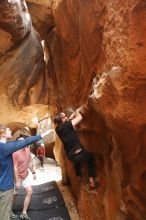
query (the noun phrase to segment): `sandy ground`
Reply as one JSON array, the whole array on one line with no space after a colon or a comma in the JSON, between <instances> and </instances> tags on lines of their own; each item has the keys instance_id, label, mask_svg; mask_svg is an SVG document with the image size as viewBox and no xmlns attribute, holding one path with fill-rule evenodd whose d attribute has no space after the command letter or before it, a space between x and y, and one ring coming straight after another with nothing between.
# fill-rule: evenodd
<instances>
[{"instance_id":1,"label":"sandy ground","mask_svg":"<svg viewBox=\"0 0 146 220\"><path fill-rule=\"evenodd\" d=\"M64 198L66 206L68 209L71 219L72 220L78 220L80 219L78 213L75 203L75 200L71 191L70 187L62 184L62 180L61 171L60 167L57 165L56 161L50 158L46 158L45 160L44 169L40 168L38 159L34 158L33 158L36 175L37 176L36 180L33 180L33 185L43 184L43 183L51 181L56 181L59 188Z\"/></svg>"}]
</instances>

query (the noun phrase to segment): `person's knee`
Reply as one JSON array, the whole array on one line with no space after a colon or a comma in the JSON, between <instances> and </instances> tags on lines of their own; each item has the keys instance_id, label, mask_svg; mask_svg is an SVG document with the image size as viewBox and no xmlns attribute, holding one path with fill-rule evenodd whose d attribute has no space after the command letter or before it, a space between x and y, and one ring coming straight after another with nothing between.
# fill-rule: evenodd
<instances>
[{"instance_id":1,"label":"person's knee","mask_svg":"<svg viewBox=\"0 0 146 220\"><path fill-rule=\"evenodd\" d=\"M26 194L31 196L33 192L32 187L27 187L25 188Z\"/></svg>"}]
</instances>

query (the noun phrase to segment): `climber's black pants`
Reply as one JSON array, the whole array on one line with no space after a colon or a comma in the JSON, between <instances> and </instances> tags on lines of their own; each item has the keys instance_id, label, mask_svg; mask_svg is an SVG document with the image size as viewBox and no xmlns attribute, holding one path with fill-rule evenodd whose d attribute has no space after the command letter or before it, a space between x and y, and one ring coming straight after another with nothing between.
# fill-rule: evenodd
<instances>
[{"instance_id":1,"label":"climber's black pants","mask_svg":"<svg viewBox=\"0 0 146 220\"><path fill-rule=\"evenodd\" d=\"M95 177L95 164L93 156L91 153L84 149L81 152L75 155L71 158L71 160L74 164L76 175L77 176L82 176L81 169L81 165L82 163L86 163L87 164L88 172L88 176L91 177Z\"/></svg>"}]
</instances>

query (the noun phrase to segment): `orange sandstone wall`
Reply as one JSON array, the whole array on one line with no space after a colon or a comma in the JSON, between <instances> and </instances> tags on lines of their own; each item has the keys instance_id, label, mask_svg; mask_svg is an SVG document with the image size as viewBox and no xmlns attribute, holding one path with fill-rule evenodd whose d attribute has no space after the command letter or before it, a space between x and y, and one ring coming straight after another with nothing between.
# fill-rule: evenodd
<instances>
[{"instance_id":1,"label":"orange sandstone wall","mask_svg":"<svg viewBox=\"0 0 146 220\"><path fill-rule=\"evenodd\" d=\"M100 186L96 192L89 192L86 186L86 168L84 169L85 175L84 182L80 184L77 180L71 163L63 158L63 152L59 144L59 152L56 153L64 174L64 181L67 173L71 183L73 191L77 199L81 220L146 220L146 192L145 188L146 182L145 160L146 156L146 79L146 21L146 0L108 1L92 0L55 0L50 1L28 0L27 5L32 18L33 26L24 1L15 1L2 0L0 4L0 32L1 36L0 49L0 81L1 121L13 122L17 119L22 122L18 116L17 108L29 106L24 118L28 120L26 116L33 112L32 105L41 104L48 104L52 109L65 110L70 107L75 108L85 103L84 119L77 130L85 147L93 153L96 161L96 173L100 180ZM47 70L45 73L45 67L43 50L40 41L44 39L45 51L45 59L47 63ZM33 27L40 33L40 38Z\"/></svg>"},{"instance_id":2,"label":"orange sandstone wall","mask_svg":"<svg viewBox=\"0 0 146 220\"><path fill-rule=\"evenodd\" d=\"M53 11L55 26L48 35L47 43L50 55L48 64L49 78L51 82L51 87L53 91L51 95L59 110L63 110L71 106L75 108L87 101L88 105L85 119L78 130L81 138L84 143L95 155L97 164L97 171L99 165L101 184L97 194L94 195L85 190L83 186L79 189L79 184L75 178L74 173L70 174L73 169L71 164L67 161L69 165L67 169L71 180L73 189L76 194L78 201L81 219L86 220L90 219L95 220L101 219L106 220L126 220L130 219L139 220L143 220L146 218L145 171L145 156L146 140L145 135L146 113L146 76L145 72L146 68L146 50L145 46L146 42L146 2L138 0L128 1L120 0L122 1L84 1L80 0L68 1L63 0L61 1L55 1L53 5ZM99 152L100 146L113 146L108 152ZM97 119L101 118L101 124Z\"/></svg>"}]
</instances>

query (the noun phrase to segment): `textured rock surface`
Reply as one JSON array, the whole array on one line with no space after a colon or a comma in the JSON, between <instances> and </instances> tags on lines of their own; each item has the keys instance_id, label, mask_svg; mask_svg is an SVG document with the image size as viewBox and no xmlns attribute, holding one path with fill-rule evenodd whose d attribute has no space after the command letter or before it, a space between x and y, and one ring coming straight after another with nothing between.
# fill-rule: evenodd
<instances>
[{"instance_id":1,"label":"textured rock surface","mask_svg":"<svg viewBox=\"0 0 146 220\"><path fill-rule=\"evenodd\" d=\"M107 182L112 182L107 199L114 197L112 201L115 207L115 211L111 214L111 219L122 216L121 219L128 219L127 212L131 214L132 219L140 219L144 220L146 218L145 193L143 186L145 182L145 154L146 143L145 138L145 129L146 117L145 113L146 105L146 79L145 72L146 64L145 59L146 51L145 47L146 31L146 25L142 22L145 18L146 8L146 2L142 1L131 1L126 5L121 1L119 5L114 2L108 6L109 16L105 26L105 30L103 41L105 48L106 63L103 67L104 72L99 81L94 84L94 90L92 94L92 103L94 110L100 112L105 120L106 124L111 131L112 135L112 141L113 149L111 154L112 164L112 168L110 171L109 169L110 175ZM106 210L110 213L111 207ZM115 28L112 27L116 24Z\"/></svg>"},{"instance_id":2,"label":"textured rock surface","mask_svg":"<svg viewBox=\"0 0 146 220\"><path fill-rule=\"evenodd\" d=\"M85 1L72 0L68 1L56 1L53 5L53 9L54 19L56 26L48 35L48 45L50 54L48 67L49 73L49 77L54 82L50 85L53 87L53 92L54 98L57 103L57 105L64 108L69 106L76 107L78 106L86 100L90 89L91 88L92 80L95 75L98 63L102 56L101 48L102 34L102 29L100 23L100 19L102 20L102 15L98 20L98 11L104 16L105 10L103 5L94 1L93 1L92 5L90 1Z\"/></svg>"},{"instance_id":3,"label":"textured rock surface","mask_svg":"<svg viewBox=\"0 0 146 220\"><path fill-rule=\"evenodd\" d=\"M29 12L31 15L31 19L32 17L33 24L35 28L39 33L42 40L45 40L47 36L47 35L54 27L55 26L54 21L52 10L52 7L54 0L41 0L43 1L37 0L26 0L28 7Z\"/></svg>"},{"instance_id":4,"label":"textured rock surface","mask_svg":"<svg viewBox=\"0 0 146 220\"><path fill-rule=\"evenodd\" d=\"M41 103L46 104L48 96L45 71L45 63L43 57L43 50L41 45L39 36L33 28L31 22L30 15L29 15L25 1L11 1L5 0L0 2L0 32L1 36L0 47L0 89L0 103L1 101L0 117L1 123L8 123L16 121L24 122L26 123L25 117L34 116L29 112L32 111L33 113L33 107L26 108L22 109L22 108L32 104ZM35 104L34 112L37 107ZM19 111L21 106L22 111Z\"/></svg>"},{"instance_id":5,"label":"textured rock surface","mask_svg":"<svg viewBox=\"0 0 146 220\"><path fill-rule=\"evenodd\" d=\"M89 192L86 182L87 181L86 168L82 167L86 177L81 184L76 179L72 165L68 160L64 159L62 147L57 140L54 152L62 170L64 181L67 181L66 174L68 175L73 191L76 196L81 220L146 220L146 192L145 188L146 182L145 160L146 156L146 76L145 72L146 66L146 22L146 0L108 1L86 0L56 0L52 1L42 0L27 0L28 5L36 30L40 32L41 39L45 41L45 47L48 75L49 97L46 101L47 94L45 90L47 81L44 71L43 53L39 38L33 29L24 1L3 1L0 5L0 33L2 37L0 44L1 57L0 62L1 79L0 100L2 106L0 111L2 120L13 121L19 111L13 106L24 106L39 103L47 103L52 105L52 109L64 110L70 107L76 108L87 102L84 113L84 120L77 129L82 142L94 155L96 162L97 174L100 178L100 187L94 192ZM31 106L25 108L27 121L27 114L33 112Z\"/></svg>"},{"instance_id":6,"label":"textured rock surface","mask_svg":"<svg viewBox=\"0 0 146 220\"><path fill-rule=\"evenodd\" d=\"M146 27L145 23L146 9L146 2L137 0L129 1L92 1L68 1L62 0L53 5L54 18L56 26L48 36L48 45L50 53L50 57L48 66L49 76L54 83L53 90L58 109L63 110L70 106L74 107L78 106L88 99L90 108L91 109L87 109L86 126L84 120L80 127L79 131L82 140L86 146L91 147L91 151L95 153L99 153L99 149L98 145L106 140L113 146L111 152L100 155L100 163L101 188L98 195L91 196L92 206L87 202L89 195L88 191L80 191L74 175L72 166L67 160L68 166L68 173L70 176L73 188L75 193L82 192L82 197L78 198L80 210L85 210L81 214L82 220L91 219L126 220L130 219L139 220L144 220L146 217L146 198L144 186L145 186L145 150L146 146L145 133L145 125L146 117L145 113L146 105L146 77L145 72L146 64L145 59L146 51L145 47L146 41ZM104 121L105 127L98 121L98 117ZM98 210L99 216L94 211L95 205ZM92 117L95 124L90 122ZM92 89L90 90L93 77L93 82ZM98 205L102 201L102 206Z\"/></svg>"}]
</instances>

